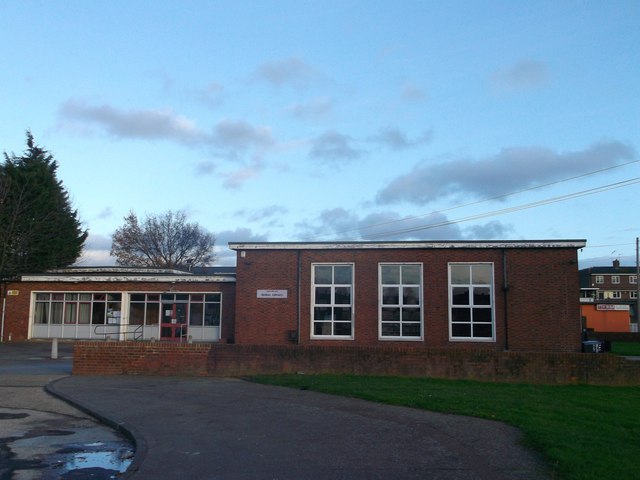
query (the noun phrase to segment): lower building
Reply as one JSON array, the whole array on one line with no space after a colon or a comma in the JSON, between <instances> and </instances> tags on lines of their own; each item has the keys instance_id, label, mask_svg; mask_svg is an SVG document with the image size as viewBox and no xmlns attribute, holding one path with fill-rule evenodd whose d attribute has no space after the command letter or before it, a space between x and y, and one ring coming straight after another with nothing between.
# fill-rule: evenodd
<instances>
[{"instance_id":1,"label":"lower building","mask_svg":"<svg viewBox=\"0 0 640 480\"><path fill-rule=\"evenodd\" d=\"M23 275L19 281L7 284L2 320L2 341L51 338L68 339L157 340L211 341L232 341L234 332L235 278L233 271L212 269L206 274L197 274L175 270L95 267L65 269L34 275Z\"/></svg>"}]
</instances>

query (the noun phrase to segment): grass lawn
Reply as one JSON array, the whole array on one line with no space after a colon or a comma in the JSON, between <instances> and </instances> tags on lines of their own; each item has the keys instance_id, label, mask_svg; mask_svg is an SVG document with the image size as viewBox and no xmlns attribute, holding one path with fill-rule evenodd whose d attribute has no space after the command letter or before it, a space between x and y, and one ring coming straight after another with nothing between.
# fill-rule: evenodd
<instances>
[{"instance_id":1,"label":"grass lawn","mask_svg":"<svg viewBox=\"0 0 640 480\"><path fill-rule=\"evenodd\" d=\"M640 356L640 342L621 342L617 341L612 343L612 353L617 355L632 356Z\"/></svg>"},{"instance_id":2,"label":"grass lawn","mask_svg":"<svg viewBox=\"0 0 640 480\"><path fill-rule=\"evenodd\" d=\"M525 433L525 445L542 453L548 461L554 478L565 480L640 479L640 387L607 387L580 385L555 386L491 383L414 378L328 375L278 375L252 377L256 382L306 389L440 412L466 415L498 420L519 428Z\"/></svg>"}]
</instances>

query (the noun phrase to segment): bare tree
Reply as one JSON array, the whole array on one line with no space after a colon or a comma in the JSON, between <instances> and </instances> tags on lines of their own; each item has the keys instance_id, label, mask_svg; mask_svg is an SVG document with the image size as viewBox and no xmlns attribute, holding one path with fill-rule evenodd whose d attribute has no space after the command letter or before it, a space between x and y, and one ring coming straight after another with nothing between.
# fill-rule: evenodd
<instances>
[{"instance_id":1,"label":"bare tree","mask_svg":"<svg viewBox=\"0 0 640 480\"><path fill-rule=\"evenodd\" d=\"M205 266L211 264L215 259L214 247L216 238L213 234L207 232L196 223L188 223L186 214L182 211L174 212L170 210L161 214L149 214L141 223L134 212L130 212L124 219L124 225L115 231L112 237L111 255L116 257L118 264L124 266L153 267L188 269L192 266Z\"/></svg>"}]
</instances>

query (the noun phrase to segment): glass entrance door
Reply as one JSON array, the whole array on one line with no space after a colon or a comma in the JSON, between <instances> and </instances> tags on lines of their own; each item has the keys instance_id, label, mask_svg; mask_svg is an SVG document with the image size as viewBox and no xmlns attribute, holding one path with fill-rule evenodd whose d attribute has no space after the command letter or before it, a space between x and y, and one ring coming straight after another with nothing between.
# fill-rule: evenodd
<instances>
[{"instance_id":1,"label":"glass entrance door","mask_svg":"<svg viewBox=\"0 0 640 480\"><path fill-rule=\"evenodd\" d=\"M163 302L162 307L161 339L166 340L180 341L182 339L187 337L188 321L188 303L167 302Z\"/></svg>"}]
</instances>

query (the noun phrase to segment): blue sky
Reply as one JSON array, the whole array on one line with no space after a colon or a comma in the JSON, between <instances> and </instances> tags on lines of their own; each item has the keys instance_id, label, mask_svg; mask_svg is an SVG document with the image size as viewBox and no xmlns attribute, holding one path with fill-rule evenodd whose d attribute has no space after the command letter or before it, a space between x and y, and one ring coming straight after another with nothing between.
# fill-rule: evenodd
<instances>
[{"instance_id":1,"label":"blue sky","mask_svg":"<svg viewBox=\"0 0 640 480\"><path fill-rule=\"evenodd\" d=\"M4 67L0 85L0 151L23 152L26 130L59 161L59 174L90 234L82 265L110 264L110 237L131 209L139 215L184 209L191 219L218 236L219 264L233 264L234 256L226 247L228 241L585 239L588 246L580 254L581 266L607 265L617 257L625 264L635 263L635 238L639 236L640 178L640 2L540 1L523 2L349 1L172 1L8 1L0 3L0 58Z\"/></svg>"}]
</instances>

